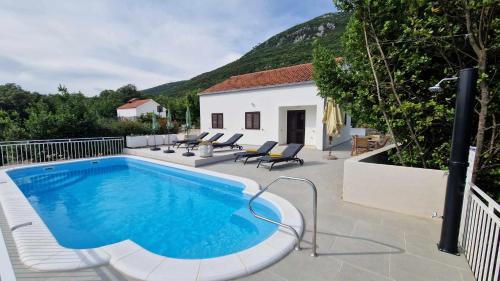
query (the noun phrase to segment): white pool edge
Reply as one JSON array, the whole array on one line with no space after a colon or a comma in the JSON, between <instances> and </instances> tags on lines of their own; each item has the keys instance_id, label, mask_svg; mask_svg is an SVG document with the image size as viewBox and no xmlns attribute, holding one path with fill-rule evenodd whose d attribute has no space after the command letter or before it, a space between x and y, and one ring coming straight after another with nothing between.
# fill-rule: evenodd
<instances>
[{"instance_id":1,"label":"white pool edge","mask_svg":"<svg viewBox=\"0 0 500 281\"><path fill-rule=\"evenodd\" d=\"M2 231L0 229L0 280L3 281L15 281L16 279L12 264L9 255L5 242Z\"/></svg>"},{"instance_id":2,"label":"white pool edge","mask_svg":"<svg viewBox=\"0 0 500 281\"><path fill-rule=\"evenodd\" d=\"M295 244L295 237L288 229L280 229L264 241L248 249L229 255L206 259L174 259L155 254L128 240L98 248L79 250L69 249L59 245L45 224L17 186L7 174L6 171L22 168L38 166L51 166L76 162L88 161L93 159L79 159L52 163L34 164L0 170L0 202L7 220L8 225L12 232L21 261L29 268L40 271L60 271L75 270L100 266L109 264L122 273L130 277L142 280L225 280L244 276L262 269L281 259L293 249ZM254 196L259 190L259 184L252 180L244 178L187 166L131 155L121 155L95 158L100 159L122 157L140 160L165 166L189 171L239 182L245 186L244 193ZM272 204L280 212L282 223L292 225L300 235L303 230L303 222L300 212L288 201L276 195L267 192L259 196Z\"/></svg>"}]
</instances>

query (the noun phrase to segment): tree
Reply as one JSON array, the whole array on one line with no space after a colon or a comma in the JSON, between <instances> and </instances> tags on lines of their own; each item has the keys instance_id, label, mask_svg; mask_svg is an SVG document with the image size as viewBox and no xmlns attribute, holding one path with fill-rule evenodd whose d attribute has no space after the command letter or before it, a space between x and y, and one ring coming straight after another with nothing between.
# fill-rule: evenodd
<instances>
[{"instance_id":1,"label":"tree","mask_svg":"<svg viewBox=\"0 0 500 281\"><path fill-rule=\"evenodd\" d=\"M42 96L37 93L31 93L22 89L22 88L17 85L13 84L7 84L3 85L0 85L0 109L10 114L15 112L21 120L28 117L27 108L33 103L39 100Z\"/></svg>"},{"instance_id":2,"label":"tree","mask_svg":"<svg viewBox=\"0 0 500 281\"><path fill-rule=\"evenodd\" d=\"M145 96L132 85L126 85L116 90L105 90L95 97L87 97L80 93L71 93L64 85L59 85L57 94L41 95L27 91L14 84L0 85L0 140L18 140L27 138L39 139L108 136L123 136L133 134L141 134L150 133L151 121L143 120L122 122L116 120L116 108L132 98L144 98ZM182 98L174 99L176 107L182 108L182 113L178 116L184 116L185 104L186 100ZM160 124L164 127L164 120L159 120ZM169 101L172 99L165 99L162 101Z\"/></svg>"},{"instance_id":3,"label":"tree","mask_svg":"<svg viewBox=\"0 0 500 281\"><path fill-rule=\"evenodd\" d=\"M87 98L81 93L70 94L64 87L59 87L60 93L57 95L50 96L45 98L50 99L50 103L41 101L38 102L29 109L29 116L26 122L25 127L31 138L61 138L82 137L93 136L98 130L97 121L97 117L90 107Z\"/></svg>"},{"instance_id":4,"label":"tree","mask_svg":"<svg viewBox=\"0 0 500 281\"><path fill-rule=\"evenodd\" d=\"M462 0L434 2L389 0L385 1L339 0L334 2L341 9L352 14L343 39L343 53L331 54L318 44L314 50L315 79L321 95L334 97L348 109L359 123L365 123L392 134L400 145L397 153L391 156L394 161L410 166L446 169L450 146L456 85L447 85L443 93L430 93L427 88L443 77L455 75L463 67L478 67L480 77L475 142L478 147L480 161L476 171L483 175L482 179L491 179L498 184L498 131L496 122L498 115L498 90L495 61L499 43L497 37L499 26L498 13L493 1L468 1ZM340 63L333 59L339 56L345 58Z\"/></svg>"},{"instance_id":5,"label":"tree","mask_svg":"<svg viewBox=\"0 0 500 281\"><path fill-rule=\"evenodd\" d=\"M17 113L12 113L10 114L3 110L0 110L0 140L17 140L25 138L25 132L22 127L18 126L18 122L19 118L17 118ZM10 116L13 115L13 117Z\"/></svg>"}]
</instances>

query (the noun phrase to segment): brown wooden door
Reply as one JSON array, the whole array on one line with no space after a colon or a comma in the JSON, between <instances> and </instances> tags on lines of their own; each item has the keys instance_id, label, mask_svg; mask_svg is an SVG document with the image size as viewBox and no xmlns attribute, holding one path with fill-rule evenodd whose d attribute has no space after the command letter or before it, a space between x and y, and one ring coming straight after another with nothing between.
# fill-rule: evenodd
<instances>
[{"instance_id":1,"label":"brown wooden door","mask_svg":"<svg viewBox=\"0 0 500 281\"><path fill-rule=\"evenodd\" d=\"M305 136L305 110L288 110L287 113L287 143L297 143L304 144Z\"/></svg>"}]
</instances>

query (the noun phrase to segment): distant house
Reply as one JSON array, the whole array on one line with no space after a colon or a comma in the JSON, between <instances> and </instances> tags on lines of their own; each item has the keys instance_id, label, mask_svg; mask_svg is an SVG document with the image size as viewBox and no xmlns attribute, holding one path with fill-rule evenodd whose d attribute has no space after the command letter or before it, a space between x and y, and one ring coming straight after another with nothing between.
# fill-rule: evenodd
<instances>
[{"instance_id":1,"label":"distant house","mask_svg":"<svg viewBox=\"0 0 500 281\"><path fill-rule=\"evenodd\" d=\"M229 136L235 133L244 133L241 143L255 145L260 145L268 140L278 141L279 144L300 143L322 150L329 146L329 142L325 127L322 121L324 113L325 99L317 95L319 91L312 78L313 64L302 64L294 66L234 76L199 93L200 101L200 114L201 130L211 132L221 132ZM341 135L333 139L334 145L350 140L351 117L344 113L344 126Z\"/></svg>"},{"instance_id":2,"label":"distant house","mask_svg":"<svg viewBox=\"0 0 500 281\"><path fill-rule=\"evenodd\" d=\"M117 118L124 120L134 120L143 115L149 113L154 113L161 117L166 117L166 109L158 103L151 99L137 99L135 98L128 101L128 102L117 108Z\"/></svg>"}]
</instances>

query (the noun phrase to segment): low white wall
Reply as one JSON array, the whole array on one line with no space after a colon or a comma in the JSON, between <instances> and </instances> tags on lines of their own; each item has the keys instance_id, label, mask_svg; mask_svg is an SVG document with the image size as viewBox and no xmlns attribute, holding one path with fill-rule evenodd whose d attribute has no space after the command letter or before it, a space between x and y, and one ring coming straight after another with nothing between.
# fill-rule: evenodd
<instances>
[{"instance_id":1,"label":"low white wall","mask_svg":"<svg viewBox=\"0 0 500 281\"><path fill-rule=\"evenodd\" d=\"M150 136L146 136L147 142L148 145L151 146L158 145L162 145L164 141L163 136L161 135L148 135Z\"/></svg>"},{"instance_id":2,"label":"low white wall","mask_svg":"<svg viewBox=\"0 0 500 281\"><path fill-rule=\"evenodd\" d=\"M366 136L367 134L367 128L351 128L350 133L350 135L355 136L353 135L362 136Z\"/></svg>"},{"instance_id":3,"label":"low white wall","mask_svg":"<svg viewBox=\"0 0 500 281\"><path fill-rule=\"evenodd\" d=\"M378 150L348 159L344 163L343 194L343 200L350 202L372 207L401 213L421 217L430 218L434 211L441 215L443 211L445 193L447 178L447 171L406 167L393 165L362 162L365 159L394 148L394 144Z\"/></svg>"},{"instance_id":4,"label":"low white wall","mask_svg":"<svg viewBox=\"0 0 500 281\"><path fill-rule=\"evenodd\" d=\"M126 147L136 148L137 147L143 147L147 146L147 140L146 136L126 136Z\"/></svg>"},{"instance_id":5,"label":"low white wall","mask_svg":"<svg viewBox=\"0 0 500 281\"><path fill-rule=\"evenodd\" d=\"M155 134L154 139L152 135L146 136L148 135L134 136L127 136L126 139L126 147L133 148L137 148L142 147L151 146L155 145L155 139L156 141L156 145L165 145L169 143L171 144L175 143L178 139L177 135L175 134L171 134L167 135L156 135Z\"/></svg>"}]
</instances>

